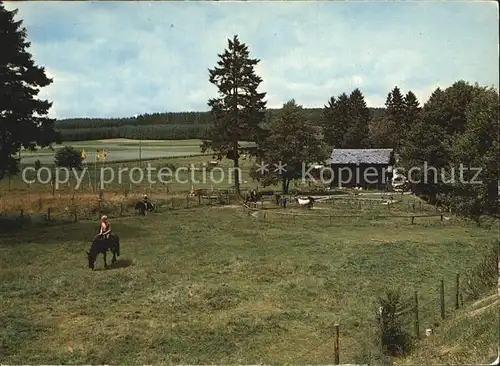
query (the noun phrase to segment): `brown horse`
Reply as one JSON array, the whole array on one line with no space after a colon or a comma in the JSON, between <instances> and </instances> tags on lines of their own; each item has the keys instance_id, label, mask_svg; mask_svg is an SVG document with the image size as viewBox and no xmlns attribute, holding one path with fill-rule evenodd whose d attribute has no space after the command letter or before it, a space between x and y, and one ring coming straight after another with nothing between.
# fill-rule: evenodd
<instances>
[{"instance_id":1,"label":"brown horse","mask_svg":"<svg viewBox=\"0 0 500 366\"><path fill-rule=\"evenodd\" d=\"M88 259L88 266L93 270L95 266L95 262L97 258L98 254L103 254L104 263L106 269L108 266L106 259L106 254L108 250L112 252L113 255L112 260L112 264L116 262L116 257L120 255L120 242L119 238L116 234L112 234L108 239L104 239L98 238L92 241L90 249L86 252Z\"/></svg>"},{"instance_id":2,"label":"brown horse","mask_svg":"<svg viewBox=\"0 0 500 366\"><path fill-rule=\"evenodd\" d=\"M261 192L257 192L254 190L251 191L245 195L245 204L252 203L255 207L257 203L259 201L260 201L263 195L263 193Z\"/></svg>"}]
</instances>

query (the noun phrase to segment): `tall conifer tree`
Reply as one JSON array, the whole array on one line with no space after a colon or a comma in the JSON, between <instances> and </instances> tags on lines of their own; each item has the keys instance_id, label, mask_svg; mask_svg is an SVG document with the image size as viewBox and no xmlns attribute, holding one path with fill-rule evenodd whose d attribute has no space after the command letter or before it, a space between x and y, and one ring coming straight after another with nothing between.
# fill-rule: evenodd
<instances>
[{"instance_id":1,"label":"tall conifer tree","mask_svg":"<svg viewBox=\"0 0 500 366\"><path fill-rule=\"evenodd\" d=\"M28 49L31 43L27 41L27 31L22 25L22 21L13 19L18 10L8 11L4 6L0 1L0 154L0 179L18 172L18 161L15 157L22 147L32 149L49 146L54 142L58 141L58 134L53 130L54 120L46 116L52 104L46 100L40 100L36 98L41 88L51 84L52 80L47 77L43 67L36 66Z\"/></svg>"},{"instance_id":2,"label":"tall conifer tree","mask_svg":"<svg viewBox=\"0 0 500 366\"><path fill-rule=\"evenodd\" d=\"M213 124L208 134L209 138L203 142L202 151L210 149L214 151L221 160L225 156L233 161L235 170L234 179L235 192L240 195L239 176L238 172L240 144L241 141L252 141L259 144L263 141L264 131L261 124L264 123L266 102L264 99L266 94L257 90L262 80L255 72L255 67L261 60L249 58L248 46L240 41L236 34L232 40L228 39L228 48L223 53L218 55L220 59L215 67L209 70L209 81L218 87L218 97L209 100L208 104L211 108L211 112L213 119Z\"/></svg>"}]
</instances>

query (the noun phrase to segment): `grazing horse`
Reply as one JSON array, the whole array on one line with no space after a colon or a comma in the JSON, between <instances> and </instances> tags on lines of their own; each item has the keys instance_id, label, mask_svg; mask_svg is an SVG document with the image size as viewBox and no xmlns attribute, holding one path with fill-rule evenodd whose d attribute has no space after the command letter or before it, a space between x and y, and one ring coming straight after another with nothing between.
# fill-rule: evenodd
<instances>
[{"instance_id":1,"label":"grazing horse","mask_svg":"<svg viewBox=\"0 0 500 366\"><path fill-rule=\"evenodd\" d=\"M109 249L113 254L112 260L112 264L116 262L116 257L120 255L120 242L119 237L115 234L111 234L111 236L107 239L98 238L93 241L90 248L86 253L88 258L88 263L89 267L93 270L95 266L95 262L97 258L98 254L103 254L104 263L106 268L108 268L106 258L106 254Z\"/></svg>"},{"instance_id":2,"label":"grazing horse","mask_svg":"<svg viewBox=\"0 0 500 366\"><path fill-rule=\"evenodd\" d=\"M297 199L298 204L301 206L305 207L309 209L313 208L314 203L315 201L313 197L309 196L306 199L298 198Z\"/></svg>"},{"instance_id":3,"label":"grazing horse","mask_svg":"<svg viewBox=\"0 0 500 366\"><path fill-rule=\"evenodd\" d=\"M141 200L136 203L135 208L136 211L139 211L140 214L144 216L146 215L148 211L151 212L154 210L154 205L148 200Z\"/></svg>"},{"instance_id":4,"label":"grazing horse","mask_svg":"<svg viewBox=\"0 0 500 366\"><path fill-rule=\"evenodd\" d=\"M253 203L255 205L262 198L263 194L262 192L257 192L254 190L253 189L250 193L245 195L245 204L247 204L249 202Z\"/></svg>"},{"instance_id":5,"label":"grazing horse","mask_svg":"<svg viewBox=\"0 0 500 366\"><path fill-rule=\"evenodd\" d=\"M190 193L191 196L197 196L195 197L201 196L208 195L207 189L193 189Z\"/></svg>"}]
</instances>

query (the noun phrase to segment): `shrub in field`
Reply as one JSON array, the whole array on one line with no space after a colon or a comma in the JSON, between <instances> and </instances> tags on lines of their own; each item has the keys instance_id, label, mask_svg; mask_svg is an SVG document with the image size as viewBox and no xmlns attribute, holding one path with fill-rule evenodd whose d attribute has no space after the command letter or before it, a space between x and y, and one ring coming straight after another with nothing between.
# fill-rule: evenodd
<instances>
[{"instance_id":1,"label":"shrub in field","mask_svg":"<svg viewBox=\"0 0 500 366\"><path fill-rule=\"evenodd\" d=\"M81 152L70 146L65 146L58 150L55 155L55 165L58 167L62 167L70 169L75 169L82 170L82 159Z\"/></svg>"},{"instance_id":2,"label":"shrub in field","mask_svg":"<svg viewBox=\"0 0 500 366\"><path fill-rule=\"evenodd\" d=\"M378 338L380 342L382 353L388 356L403 356L409 353L412 349L413 341L410 335L405 328L408 316L411 312L411 302L407 299L403 298L399 290L394 290L390 289L385 291L384 297L379 297L378 302L380 311L377 316L378 332Z\"/></svg>"}]
</instances>

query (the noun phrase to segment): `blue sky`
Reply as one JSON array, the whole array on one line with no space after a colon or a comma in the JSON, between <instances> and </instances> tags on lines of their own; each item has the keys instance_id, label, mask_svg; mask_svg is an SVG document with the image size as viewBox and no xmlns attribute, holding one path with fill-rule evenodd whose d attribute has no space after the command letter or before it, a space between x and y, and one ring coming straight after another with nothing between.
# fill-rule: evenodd
<instances>
[{"instance_id":1,"label":"blue sky","mask_svg":"<svg viewBox=\"0 0 500 366\"><path fill-rule=\"evenodd\" d=\"M54 78L54 83L41 91L40 96L53 101L51 116L58 118L81 117L116 117L155 112L208 110L207 100L216 95L216 88L208 82L208 69L212 68L227 45L227 39L236 34L249 46L250 56L261 59L256 71L264 80L259 90L267 93L268 107L279 107L290 98L307 107L322 107L331 96L360 87L370 107L383 106L388 92L397 84L404 93L411 89L423 104L437 86L446 87L460 79L498 88L498 2L263 2L190 2L9 2L4 4L7 9L19 9L18 17L27 29L32 53L37 64L45 67L49 76Z\"/></svg>"}]
</instances>

